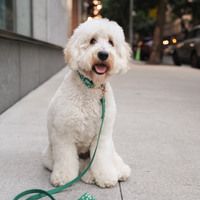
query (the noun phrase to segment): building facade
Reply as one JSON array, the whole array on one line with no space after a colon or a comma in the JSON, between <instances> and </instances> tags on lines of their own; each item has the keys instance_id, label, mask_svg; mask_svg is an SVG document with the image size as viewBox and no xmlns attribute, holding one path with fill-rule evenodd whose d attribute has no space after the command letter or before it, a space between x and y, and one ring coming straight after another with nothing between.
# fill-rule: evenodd
<instances>
[{"instance_id":1,"label":"building facade","mask_svg":"<svg viewBox=\"0 0 200 200\"><path fill-rule=\"evenodd\" d=\"M68 38L72 35L73 31L84 18L84 0L6 0L0 0L0 114L16 102L45 81L65 66L63 51L63 48L67 42Z\"/></svg>"}]
</instances>

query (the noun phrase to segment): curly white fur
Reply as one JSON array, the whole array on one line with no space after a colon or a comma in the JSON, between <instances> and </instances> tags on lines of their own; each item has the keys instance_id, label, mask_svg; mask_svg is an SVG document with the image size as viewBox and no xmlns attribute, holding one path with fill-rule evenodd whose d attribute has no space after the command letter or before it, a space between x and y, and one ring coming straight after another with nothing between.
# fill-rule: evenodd
<instances>
[{"instance_id":1,"label":"curly white fur","mask_svg":"<svg viewBox=\"0 0 200 200\"><path fill-rule=\"evenodd\" d=\"M118 180L124 181L130 174L131 170L123 161L120 156L116 153L112 138L113 126L116 113L116 105L114 99L112 88L108 82L109 77L113 74L124 73L128 70L128 62L130 55L130 46L125 42L122 28L115 22L110 21L106 19L95 19L97 20L88 21L82 24L75 30L64 51L66 60L71 70L65 77L63 82L57 91L50 103L48 111L48 122L49 144L43 154L43 162L45 167L52 171L51 178L51 183L55 186L60 186L67 183L75 178L82 171L87 167L94 152L96 146L98 134L101 122L101 117L102 113L100 101L101 90L88 88L82 81L78 75L77 70L96 84L106 83L106 91L105 95L106 103L106 113L99 144L95 158L91 167L82 179L86 183L95 183L101 187L111 187L115 185ZM93 66L97 63L101 62L98 57L98 52L102 50L108 52L108 58L104 62L107 68L106 72L100 76L93 70ZM90 151L90 157L83 159L79 158L79 154ZM95 43L91 44L91 39L95 39Z\"/></svg>"}]
</instances>

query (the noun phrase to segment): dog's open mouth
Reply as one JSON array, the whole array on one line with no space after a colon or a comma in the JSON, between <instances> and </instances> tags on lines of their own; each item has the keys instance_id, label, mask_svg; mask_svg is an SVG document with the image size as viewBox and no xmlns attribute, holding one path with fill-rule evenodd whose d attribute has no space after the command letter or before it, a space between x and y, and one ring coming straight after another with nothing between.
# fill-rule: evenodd
<instances>
[{"instance_id":1,"label":"dog's open mouth","mask_svg":"<svg viewBox=\"0 0 200 200\"><path fill-rule=\"evenodd\" d=\"M107 70L107 66L105 64L101 63L102 64L95 64L92 69L93 71L99 75L103 75L106 71Z\"/></svg>"}]
</instances>

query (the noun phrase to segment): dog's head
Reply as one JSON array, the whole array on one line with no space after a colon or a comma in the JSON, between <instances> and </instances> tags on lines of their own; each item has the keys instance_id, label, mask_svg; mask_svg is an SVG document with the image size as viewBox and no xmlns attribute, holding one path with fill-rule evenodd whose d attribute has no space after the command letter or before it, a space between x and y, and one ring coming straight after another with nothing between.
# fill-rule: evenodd
<instances>
[{"instance_id":1,"label":"dog's head","mask_svg":"<svg viewBox=\"0 0 200 200\"><path fill-rule=\"evenodd\" d=\"M130 56L131 50L129 46L125 41L124 34L122 29L116 22L110 21L107 19L95 19L90 21L87 21L79 26L74 32L74 33L68 42L64 50L66 62L67 62L71 70L77 70L96 84L103 83L114 73L123 73L127 72L128 68L128 63Z\"/></svg>"}]
</instances>

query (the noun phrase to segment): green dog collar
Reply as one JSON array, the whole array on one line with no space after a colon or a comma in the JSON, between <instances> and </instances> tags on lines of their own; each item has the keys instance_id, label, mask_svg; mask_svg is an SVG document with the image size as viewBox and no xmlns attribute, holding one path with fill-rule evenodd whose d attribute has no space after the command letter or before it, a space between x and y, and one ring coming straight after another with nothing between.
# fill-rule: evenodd
<instances>
[{"instance_id":1,"label":"green dog collar","mask_svg":"<svg viewBox=\"0 0 200 200\"><path fill-rule=\"evenodd\" d=\"M79 75L79 76L82 81L88 88L100 89L105 85L103 84L99 85L101 86L97 86L92 82L94 81L90 80L83 75L78 71L77 71Z\"/></svg>"}]
</instances>

